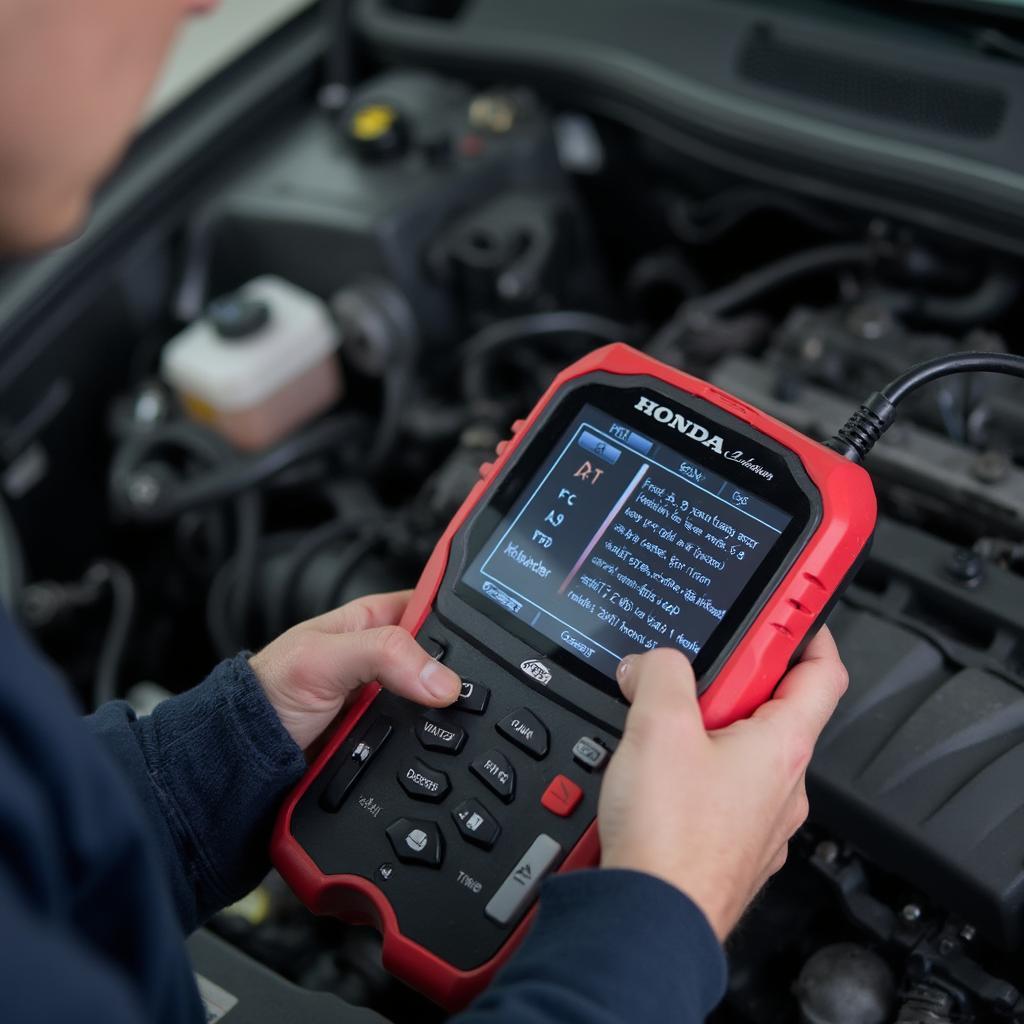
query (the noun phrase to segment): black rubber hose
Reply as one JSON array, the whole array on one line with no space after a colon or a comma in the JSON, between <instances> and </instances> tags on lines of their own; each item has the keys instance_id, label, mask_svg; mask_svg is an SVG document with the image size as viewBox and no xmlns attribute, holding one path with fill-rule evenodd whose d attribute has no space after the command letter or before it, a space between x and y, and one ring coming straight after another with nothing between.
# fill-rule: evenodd
<instances>
[{"instance_id":1,"label":"black rubber hose","mask_svg":"<svg viewBox=\"0 0 1024 1024\"><path fill-rule=\"evenodd\" d=\"M4 502L0 498L0 603L13 612L17 605L25 581L25 561L23 551L15 525Z\"/></svg>"},{"instance_id":2,"label":"black rubber hose","mask_svg":"<svg viewBox=\"0 0 1024 1024\"><path fill-rule=\"evenodd\" d=\"M360 563L378 547L386 542L387 536L382 527L378 526L367 530L353 541L346 550L339 565L336 570L332 588L336 603L341 603L344 599L343 590L350 577Z\"/></svg>"},{"instance_id":3,"label":"black rubber hose","mask_svg":"<svg viewBox=\"0 0 1024 1024\"><path fill-rule=\"evenodd\" d=\"M412 366L409 359L404 357L389 369L382 382L382 406L379 420L368 458L368 467L371 471L379 469L384 465L396 446L399 436L412 382Z\"/></svg>"},{"instance_id":4,"label":"black rubber hose","mask_svg":"<svg viewBox=\"0 0 1024 1024\"><path fill-rule=\"evenodd\" d=\"M112 497L123 510L144 522L162 522L192 509L228 499L233 499L236 527L235 555L215 575L207 598L207 623L216 651L223 657L231 656L244 647L248 614L256 575L263 520L262 501L257 491L246 484L246 473L230 473L230 468L208 470L201 479L177 485L167 500L143 508L129 502L127 492L130 480L142 462L159 449L169 447L181 449L199 461L215 467L223 467L226 460L236 460L238 456L226 441L194 424L179 422L165 425L125 442L116 454L110 476ZM278 453L271 476L310 453L314 445L324 445L323 435L319 434L302 446L282 453L279 448L265 454ZM246 464L244 468L249 474L269 471L267 462L256 467ZM201 500L193 500L198 492Z\"/></svg>"},{"instance_id":5,"label":"black rubber hose","mask_svg":"<svg viewBox=\"0 0 1024 1024\"><path fill-rule=\"evenodd\" d=\"M223 659L231 657L241 649L232 625L230 608L234 571L234 562L226 562L219 569L211 582L207 598L206 611L206 623L211 642L218 657Z\"/></svg>"},{"instance_id":6,"label":"black rubber hose","mask_svg":"<svg viewBox=\"0 0 1024 1024\"><path fill-rule=\"evenodd\" d=\"M967 329L990 323L1006 312L1019 297L1021 290L1019 277L1002 266L992 270L972 293L961 296L926 296L920 301L919 313L929 320L941 323L948 327Z\"/></svg>"},{"instance_id":7,"label":"black rubber hose","mask_svg":"<svg viewBox=\"0 0 1024 1024\"><path fill-rule=\"evenodd\" d=\"M258 492L250 491L239 496L235 503L237 527L236 551L231 562L230 617L237 645L235 653L246 646L248 620L258 568L260 545L263 529L263 505Z\"/></svg>"},{"instance_id":8,"label":"black rubber hose","mask_svg":"<svg viewBox=\"0 0 1024 1024\"><path fill-rule=\"evenodd\" d=\"M606 317L582 311L556 311L531 314L498 321L483 328L464 342L458 353L461 364L461 382L464 396L476 399L482 392L482 367L490 356L507 346L557 334L580 334L604 343L634 340L634 331L625 325Z\"/></svg>"},{"instance_id":9,"label":"black rubber hose","mask_svg":"<svg viewBox=\"0 0 1024 1024\"><path fill-rule=\"evenodd\" d=\"M577 333L588 334L607 342L621 341L624 337L633 333L628 327L609 318L587 312L570 310L529 314L498 321L483 328L464 342L460 350L461 358L481 356L512 343L542 336L561 333Z\"/></svg>"},{"instance_id":10,"label":"black rubber hose","mask_svg":"<svg viewBox=\"0 0 1024 1024\"><path fill-rule=\"evenodd\" d=\"M235 505L237 539L235 553L215 574L208 591L206 610L206 620L211 641L219 657L228 658L247 648L247 633L263 535L263 505L257 492L248 492L236 498Z\"/></svg>"},{"instance_id":11,"label":"black rubber hose","mask_svg":"<svg viewBox=\"0 0 1024 1024\"><path fill-rule=\"evenodd\" d=\"M795 196L759 187L741 186L715 194L700 202L689 202L677 196L669 200L667 221L670 228L685 244L699 246L716 241L753 215L766 212L786 215L818 231L834 234L842 233L847 226L824 210Z\"/></svg>"},{"instance_id":12,"label":"black rubber hose","mask_svg":"<svg viewBox=\"0 0 1024 1024\"><path fill-rule=\"evenodd\" d=\"M166 448L177 449L210 466L218 466L232 456L233 452L227 442L198 425L183 420L161 425L150 430L129 436L118 446L114 454L109 475L109 493L112 506L126 517L145 522L161 522L177 516L164 514L164 502L159 502L153 507L143 506L131 499L130 486L144 464L154 458L158 450Z\"/></svg>"},{"instance_id":13,"label":"black rubber hose","mask_svg":"<svg viewBox=\"0 0 1024 1024\"><path fill-rule=\"evenodd\" d=\"M646 347L651 354L662 355L672 351L685 337L692 324L698 319L716 317L738 310L758 298L780 287L809 276L834 272L851 267L867 266L874 258L874 249L867 243L840 243L822 246L794 253L742 276L730 284L682 304L676 312L651 338Z\"/></svg>"},{"instance_id":14,"label":"black rubber hose","mask_svg":"<svg viewBox=\"0 0 1024 1024\"><path fill-rule=\"evenodd\" d=\"M327 51L325 57L325 79L328 84L350 89L356 79L355 65L356 61L351 15L352 0L329 0L324 6L324 17L326 24Z\"/></svg>"},{"instance_id":15,"label":"black rubber hose","mask_svg":"<svg viewBox=\"0 0 1024 1024\"><path fill-rule=\"evenodd\" d=\"M327 547L348 533L356 532L359 528L346 518L338 518L320 525L303 536L289 552L283 576L277 588L270 612L270 630L276 635L291 626L289 611L294 592L303 573L311 561Z\"/></svg>"},{"instance_id":16,"label":"black rubber hose","mask_svg":"<svg viewBox=\"0 0 1024 1024\"><path fill-rule=\"evenodd\" d=\"M104 704L121 696L121 674L137 603L136 586L130 573L117 562L105 561L96 566L92 571L96 579L104 575L111 594L111 607L110 620L104 638L98 662L93 692L93 707L97 708Z\"/></svg>"},{"instance_id":17,"label":"black rubber hose","mask_svg":"<svg viewBox=\"0 0 1024 1024\"><path fill-rule=\"evenodd\" d=\"M162 522L176 517L185 511L223 501L262 484L304 459L336 451L342 442L352 436L354 421L347 417L332 417L319 422L265 452L251 456L241 456L209 432L185 423L170 424L127 440L116 454L111 474L112 488L117 505L128 516L141 522ZM217 463L219 468L176 485L150 506L128 502L126 493L130 479L154 450L165 446L179 447L205 456L206 460Z\"/></svg>"}]
</instances>

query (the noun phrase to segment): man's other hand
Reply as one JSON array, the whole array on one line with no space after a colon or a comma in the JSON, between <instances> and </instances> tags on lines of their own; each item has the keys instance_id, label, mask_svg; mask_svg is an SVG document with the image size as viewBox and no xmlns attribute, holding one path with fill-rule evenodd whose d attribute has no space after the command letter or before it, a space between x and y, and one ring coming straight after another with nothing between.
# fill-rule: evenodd
<instances>
[{"instance_id":1,"label":"man's other hand","mask_svg":"<svg viewBox=\"0 0 1024 1024\"><path fill-rule=\"evenodd\" d=\"M366 597L291 628L250 659L250 663L286 730L305 751L332 722L348 698L365 684L376 680L387 690L424 706L445 707L456 701L460 691L460 679L454 672L431 658L409 633L397 625L410 598L410 591Z\"/></svg>"},{"instance_id":2,"label":"man's other hand","mask_svg":"<svg viewBox=\"0 0 1024 1024\"><path fill-rule=\"evenodd\" d=\"M805 773L816 742L846 688L847 676L830 633L823 628L777 689L775 696L747 719L715 732L706 732L701 719L692 669L683 654L665 648L624 659L619 670L620 688L632 704L621 744L609 764L600 799L598 816L603 866L640 870L662 878L686 893L704 912L720 940L724 940L760 888L785 862L789 840L808 816Z\"/></svg>"}]
</instances>

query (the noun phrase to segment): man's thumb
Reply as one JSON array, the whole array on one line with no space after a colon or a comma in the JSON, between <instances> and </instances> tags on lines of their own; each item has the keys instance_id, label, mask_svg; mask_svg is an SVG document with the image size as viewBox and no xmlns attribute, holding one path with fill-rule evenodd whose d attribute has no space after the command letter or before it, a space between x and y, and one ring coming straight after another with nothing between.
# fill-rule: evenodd
<instances>
[{"instance_id":1,"label":"man's thumb","mask_svg":"<svg viewBox=\"0 0 1024 1024\"><path fill-rule=\"evenodd\" d=\"M306 664L295 664L296 670L314 686L306 686L307 691L316 688L319 696L344 698L366 683L377 681L387 690L417 703L432 706L448 706L459 696L460 681L456 673L433 659L406 630L396 626L386 626L352 633L335 634L316 632L310 634L296 660L306 659Z\"/></svg>"},{"instance_id":2,"label":"man's thumb","mask_svg":"<svg viewBox=\"0 0 1024 1024\"><path fill-rule=\"evenodd\" d=\"M704 730L697 698L695 678L691 665L682 653L668 648L659 648L644 654L629 656L620 663L617 676L621 690L632 705L627 721L626 733L639 731L641 738L649 739L667 727L674 731L680 729L702 734Z\"/></svg>"}]
</instances>

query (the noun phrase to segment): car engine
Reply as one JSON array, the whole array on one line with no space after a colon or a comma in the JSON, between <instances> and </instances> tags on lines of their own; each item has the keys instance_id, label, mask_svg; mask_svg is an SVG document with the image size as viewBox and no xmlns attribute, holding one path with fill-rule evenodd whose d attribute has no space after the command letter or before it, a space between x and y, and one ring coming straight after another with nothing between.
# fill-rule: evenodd
<instances>
[{"instance_id":1,"label":"car engine","mask_svg":"<svg viewBox=\"0 0 1024 1024\"><path fill-rule=\"evenodd\" d=\"M259 646L284 629L361 594L409 586L497 443L566 362L607 341L626 340L727 390L817 439L827 439L865 396L917 359L967 349L1020 351L1024 266L1014 254L878 210L725 173L675 151L658 132L572 102L540 82L424 67L383 46L348 88L302 78L243 137L229 135L198 182L174 194L154 227L121 240L86 289L65 281L59 299L72 316L15 323L1 348L0 595L65 671L85 707L119 696L142 710L200 680L216 659ZM944 1024L1024 1021L1024 404L1017 382L971 375L924 389L868 460L883 512L868 560L830 620L852 682L810 769L811 820L729 943L730 989L714 1020L763 1024ZM217 933L290 981L403 1020L442 1020L441 1013L386 976L373 932L310 916L276 876L211 923ZM172 345L199 329L225 347L243 344L249 318L302 333L280 283L297 290L337 346L338 387L314 407L273 405L273 432L239 444L225 377L205 396L168 370Z\"/></svg>"}]
</instances>

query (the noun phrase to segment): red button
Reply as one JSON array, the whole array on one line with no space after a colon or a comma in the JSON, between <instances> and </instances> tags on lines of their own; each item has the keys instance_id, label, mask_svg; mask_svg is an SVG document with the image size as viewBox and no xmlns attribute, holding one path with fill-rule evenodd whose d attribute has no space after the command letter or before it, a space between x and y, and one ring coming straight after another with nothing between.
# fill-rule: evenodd
<instances>
[{"instance_id":1,"label":"red button","mask_svg":"<svg viewBox=\"0 0 1024 1024\"><path fill-rule=\"evenodd\" d=\"M484 140L481 136L471 133L466 133L459 141L458 146L460 154L464 157L471 158L477 158L484 152L485 146Z\"/></svg>"},{"instance_id":2,"label":"red button","mask_svg":"<svg viewBox=\"0 0 1024 1024\"><path fill-rule=\"evenodd\" d=\"M568 817L576 808L582 799L583 791L579 786L564 775L558 775L552 781L542 797L541 803L546 809L559 816Z\"/></svg>"}]
</instances>

